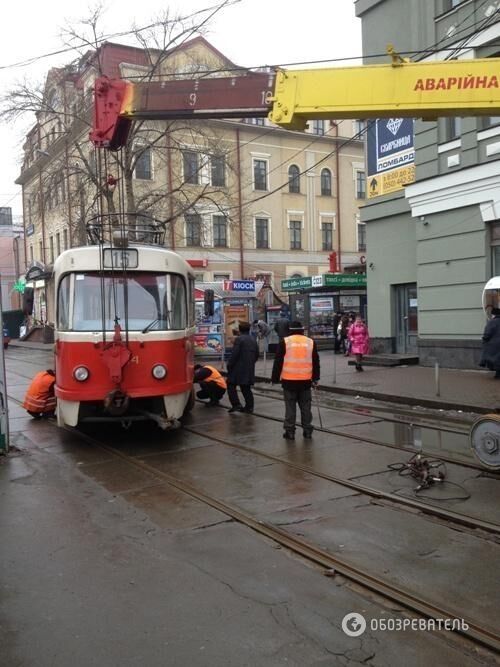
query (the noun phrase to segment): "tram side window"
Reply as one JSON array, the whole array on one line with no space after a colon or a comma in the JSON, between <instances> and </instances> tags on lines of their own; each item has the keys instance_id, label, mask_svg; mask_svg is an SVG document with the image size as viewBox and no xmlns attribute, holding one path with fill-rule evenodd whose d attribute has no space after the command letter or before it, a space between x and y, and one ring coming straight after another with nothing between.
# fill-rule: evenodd
<instances>
[{"instance_id":1,"label":"tram side window","mask_svg":"<svg viewBox=\"0 0 500 667\"><path fill-rule=\"evenodd\" d=\"M170 327L172 329L182 329L186 327L186 292L184 279L180 275L170 274L171 298Z\"/></svg>"},{"instance_id":2,"label":"tram side window","mask_svg":"<svg viewBox=\"0 0 500 667\"><path fill-rule=\"evenodd\" d=\"M59 285L58 293L57 312L57 325L59 330L64 331L69 329L69 310L71 275L65 275L62 279Z\"/></svg>"}]
</instances>

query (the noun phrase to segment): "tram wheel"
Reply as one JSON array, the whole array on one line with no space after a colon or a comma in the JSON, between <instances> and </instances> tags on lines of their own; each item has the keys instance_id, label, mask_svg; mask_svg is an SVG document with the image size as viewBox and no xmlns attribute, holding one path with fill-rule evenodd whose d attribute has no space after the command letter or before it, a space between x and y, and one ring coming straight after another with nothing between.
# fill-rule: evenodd
<instances>
[{"instance_id":1,"label":"tram wheel","mask_svg":"<svg viewBox=\"0 0 500 667\"><path fill-rule=\"evenodd\" d=\"M490 469L496 470L500 470L500 415L493 414L489 414L480 418L472 425L470 435L471 448L481 464Z\"/></svg>"}]
</instances>

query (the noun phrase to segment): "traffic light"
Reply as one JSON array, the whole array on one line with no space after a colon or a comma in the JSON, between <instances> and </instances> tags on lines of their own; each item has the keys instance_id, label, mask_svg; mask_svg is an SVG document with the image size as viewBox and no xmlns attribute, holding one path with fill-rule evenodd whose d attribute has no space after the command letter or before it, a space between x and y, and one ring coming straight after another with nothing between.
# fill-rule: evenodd
<instances>
[{"instance_id":1,"label":"traffic light","mask_svg":"<svg viewBox=\"0 0 500 667\"><path fill-rule=\"evenodd\" d=\"M210 289L206 289L204 293L204 312L206 317L214 316L214 290Z\"/></svg>"}]
</instances>

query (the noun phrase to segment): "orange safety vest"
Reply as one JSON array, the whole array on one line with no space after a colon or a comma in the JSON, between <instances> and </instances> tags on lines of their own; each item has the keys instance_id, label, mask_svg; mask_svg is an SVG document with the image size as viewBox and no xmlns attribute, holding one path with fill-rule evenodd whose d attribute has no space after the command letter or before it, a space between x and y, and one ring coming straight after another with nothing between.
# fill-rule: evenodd
<instances>
[{"instance_id":1,"label":"orange safety vest","mask_svg":"<svg viewBox=\"0 0 500 667\"><path fill-rule=\"evenodd\" d=\"M27 411L37 413L50 412L55 410L56 406L56 400L54 392L55 377L45 371L41 371L35 375L30 385L26 394L22 405Z\"/></svg>"},{"instance_id":2,"label":"orange safety vest","mask_svg":"<svg viewBox=\"0 0 500 667\"><path fill-rule=\"evenodd\" d=\"M218 370L211 366L205 365L205 367L211 371L211 375L206 378L202 382L214 382L220 387L227 390L227 385L225 380Z\"/></svg>"},{"instance_id":3,"label":"orange safety vest","mask_svg":"<svg viewBox=\"0 0 500 667\"><path fill-rule=\"evenodd\" d=\"M286 350L280 380L305 381L312 380L313 368L312 356L314 344L313 340L303 335L291 335L284 339Z\"/></svg>"}]
</instances>

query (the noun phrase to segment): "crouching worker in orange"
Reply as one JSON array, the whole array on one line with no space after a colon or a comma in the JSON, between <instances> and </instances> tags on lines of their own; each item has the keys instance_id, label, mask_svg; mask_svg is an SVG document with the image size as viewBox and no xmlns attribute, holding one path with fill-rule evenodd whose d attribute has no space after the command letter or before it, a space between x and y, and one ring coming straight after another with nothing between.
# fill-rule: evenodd
<instances>
[{"instance_id":1,"label":"crouching worker in orange","mask_svg":"<svg viewBox=\"0 0 500 667\"><path fill-rule=\"evenodd\" d=\"M54 417L56 406L56 400L54 388L55 384L55 374L53 370L49 369L36 374L31 383L26 394L22 405L32 417L36 419Z\"/></svg>"},{"instance_id":2,"label":"crouching worker in orange","mask_svg":"<svg viewBox=\"0 0 500 667\"><path fill-rule=\"evenodd\" d=\"M225 394L227 387L226 381L216 368L208 365L203 366L199 364L194 366L194 382L200 384L200 390L195 395L200 399L210 399L206 405L212 407L219 405L219 401Z\"/></svg>"}]
</instances>

